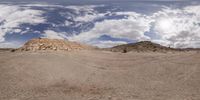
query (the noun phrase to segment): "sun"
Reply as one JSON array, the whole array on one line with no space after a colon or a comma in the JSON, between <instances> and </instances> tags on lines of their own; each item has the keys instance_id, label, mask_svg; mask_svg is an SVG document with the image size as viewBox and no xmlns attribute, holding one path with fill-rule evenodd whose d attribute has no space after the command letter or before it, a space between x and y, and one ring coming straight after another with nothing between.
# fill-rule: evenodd
<instances>
[{"instance_id":1,"label":"sun","mask_svg":"<svg viewBox=\"0 0 200 100\"><path fill-rule=\"evenodd\" d=\"M158 22L158 26L161 30L166 31L170 30L171 29L173 25L173 21L170 19L160 19Z\"/></svg>"}]
</instances>

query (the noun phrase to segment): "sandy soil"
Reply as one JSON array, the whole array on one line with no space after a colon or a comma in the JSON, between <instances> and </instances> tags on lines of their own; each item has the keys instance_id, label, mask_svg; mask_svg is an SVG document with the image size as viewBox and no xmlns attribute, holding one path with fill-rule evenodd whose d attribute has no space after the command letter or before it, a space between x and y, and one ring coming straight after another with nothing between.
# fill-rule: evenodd
<instances>
[{"instance_id":1,"label":"sandy soil","mask_svg":"<svg viewBox=\"0 0 200 100\"><path fill-rule=\"evenodd\" d=\"M121 53L116 53L105 51L77 51L75 52L50 52L46 53L38 52L37 53L31 52L17 52L13 53L9 52L0 52L0 100L200 100L200 53L196 52L168 53L138 53L130 52L125 54Z\"/></svg>"}]
</instances>

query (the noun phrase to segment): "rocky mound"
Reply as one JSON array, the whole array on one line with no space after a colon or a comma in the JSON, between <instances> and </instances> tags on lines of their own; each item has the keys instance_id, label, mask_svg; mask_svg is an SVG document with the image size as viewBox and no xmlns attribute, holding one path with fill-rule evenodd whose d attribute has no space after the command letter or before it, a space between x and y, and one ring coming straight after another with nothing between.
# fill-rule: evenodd
<instances>
[{"instance_id":1,"label":"rocky mound","mask_svg":"<svg viewBox=\"0 0 200 100\"><path fill-rule=\"evenodd\" d=\"M52 51L67 51L76 50L91 49L92 47L85 45L74 42L71 42L66 40L54 39L39 38L37 39L33 39L24 44L25 45L17 50L24 51L45 51L43 50Z\"/></svg>"},{"instance_id":2,"label":"rocky mound","mask_svg":"<svg viewBox=\"0 0 200 100\"><path fill-rule=\"evenodd\" d=\"M133 43L127 44L116 46L110 49L111 51L118 52L122 52L124 53L132 51L143 52L164 52L171 51L175 51L178 49L175 49L168 47L163 46L159 44L153 43L149 41L141 41L143 42Z\"/></svg>"}]
</instances>

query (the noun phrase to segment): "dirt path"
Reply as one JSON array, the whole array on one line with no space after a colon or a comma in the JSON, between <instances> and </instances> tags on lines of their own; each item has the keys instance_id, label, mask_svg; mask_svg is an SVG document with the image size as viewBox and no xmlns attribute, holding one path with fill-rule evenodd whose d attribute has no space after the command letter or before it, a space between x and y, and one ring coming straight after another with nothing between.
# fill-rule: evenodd
<instances>
[{"instance_id":1,"label":"dirt path","mask_svg":"<svg viewBox=\"0 0 200 100\"><path fill-rule=\"evenodd\" d=\"M26 52L20 53L0 52L0 100L200 100L200 54L195 52L179 53L135 53L131 52L126 54L120 53L115 53L104 51L78 51L76 52L62 52L36 53Z\"/></svg>"}]
</instances>

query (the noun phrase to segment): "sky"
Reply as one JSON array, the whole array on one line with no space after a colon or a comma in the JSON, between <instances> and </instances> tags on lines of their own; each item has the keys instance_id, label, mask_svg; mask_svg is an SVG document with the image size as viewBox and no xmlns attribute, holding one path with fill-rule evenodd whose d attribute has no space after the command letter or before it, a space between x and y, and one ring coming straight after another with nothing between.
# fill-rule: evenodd
<instances>
[{"instance_id":1,"label":"sky","mask_svg":"<svg viewBox=\"0 0 200 100\"><path fill-rule=\"evenodd\" d=\"M21 46L30 39L42 37L43 38L58 39L62 39L79 42L104 48L124 44L142 41L151 41L162 45L167 46L178 48L200 48L200 1L196 0L75 0L13 0L0 0L0 48L16 48Z\"/></svg>"}]
</instances>

